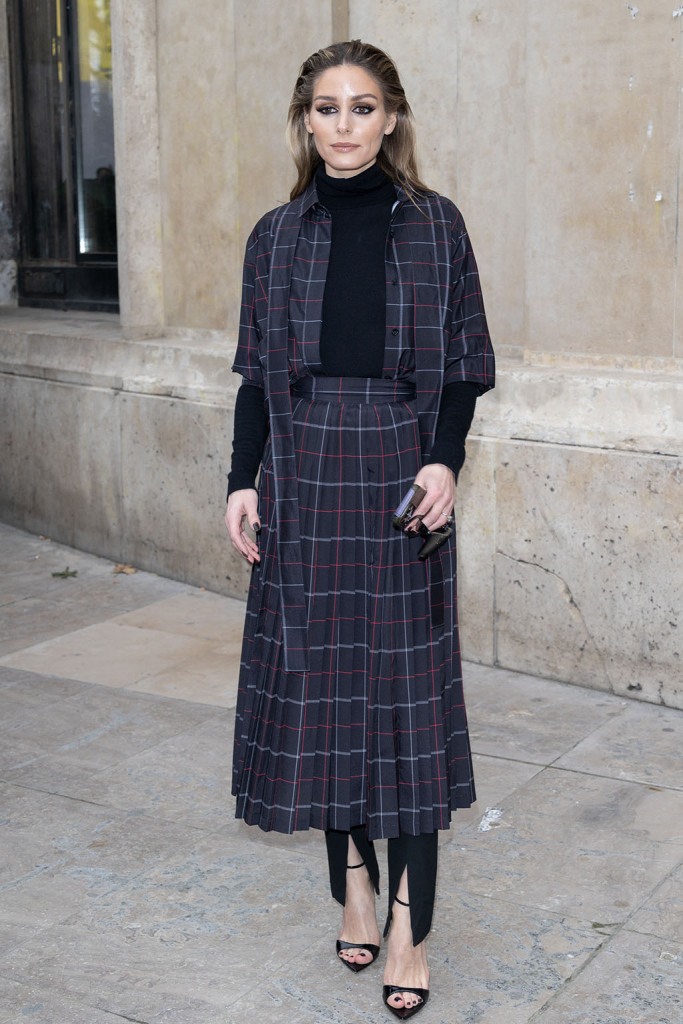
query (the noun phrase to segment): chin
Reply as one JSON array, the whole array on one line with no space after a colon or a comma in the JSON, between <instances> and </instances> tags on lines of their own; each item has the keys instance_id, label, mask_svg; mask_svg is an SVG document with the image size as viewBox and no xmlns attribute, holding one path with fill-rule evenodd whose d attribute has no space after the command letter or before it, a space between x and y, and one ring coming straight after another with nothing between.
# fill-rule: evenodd
<instances>
[{"instance_id":1,"label":"chin","mask_svg":"<svg viewBox=\"0 0 683 1024\"><path fill-rule=\"evenodd\" d=\"M335 174L353 175L359 173L375 162L350 158L346 160L341 160L337 154L333 159L325 161L327 172L331 177Z\"/></svg>"}]
</instances>

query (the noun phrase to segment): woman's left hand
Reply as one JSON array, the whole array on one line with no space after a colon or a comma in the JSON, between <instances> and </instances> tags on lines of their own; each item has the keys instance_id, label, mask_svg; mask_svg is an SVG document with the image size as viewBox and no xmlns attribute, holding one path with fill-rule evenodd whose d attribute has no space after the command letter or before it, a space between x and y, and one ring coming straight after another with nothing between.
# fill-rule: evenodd
<instances>
[{"instance_id":1,"label":"woman's left hand","mask_svg":"<svg viewBox=\"0 0 683 1024\"><path fill-rule=\"evenodd\" d=\"M415 510L415 514L420 516L424 525L428 530L432 531L444 526L453 514L456 496L456 486L454 472L443 464L430 464L421 468L414 481L427 492L424 499ZM415 529L413 525L408 529Z\"/></svg>"}]
</instances>

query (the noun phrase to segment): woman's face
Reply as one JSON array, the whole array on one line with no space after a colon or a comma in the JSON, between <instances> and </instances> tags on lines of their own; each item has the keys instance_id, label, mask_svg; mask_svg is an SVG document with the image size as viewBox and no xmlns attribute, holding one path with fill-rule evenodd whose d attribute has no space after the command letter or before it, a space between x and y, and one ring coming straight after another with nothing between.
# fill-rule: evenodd
<instances>
[{"instance_id":1,"label":"woman's face","mask_svg":"<svg viewBox=\"0 0 683 1024\"><path fill-rule=\"evenodd\" d=\"M344 178L356 175L375 163L384 136L393 132L397 116L386 112L380 88L376 80L360 67L346 64L326 70L316 82L312 105L304 119L307 130L313 137L318 152L325 164L326 171L330 176Z\"/></svg>"}]
</instances>

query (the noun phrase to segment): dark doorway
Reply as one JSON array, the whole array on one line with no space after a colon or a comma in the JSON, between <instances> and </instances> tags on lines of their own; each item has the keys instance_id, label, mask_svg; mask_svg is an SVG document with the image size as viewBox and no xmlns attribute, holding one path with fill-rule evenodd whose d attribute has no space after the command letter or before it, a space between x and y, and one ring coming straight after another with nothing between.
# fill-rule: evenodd
<instances>
[{"instance_id":1,"label":"dark doorway","mask_svg":"<svg viewBox=\"0 0 683 1024\"><path fill-rule=\"evenodd\" d=\"M20 248L18 289L20 305L114 311L118 309L116 218L116 170L114 150L110 0L12 0L9 5L12 58Z\"/></svg>"}]
</instances>

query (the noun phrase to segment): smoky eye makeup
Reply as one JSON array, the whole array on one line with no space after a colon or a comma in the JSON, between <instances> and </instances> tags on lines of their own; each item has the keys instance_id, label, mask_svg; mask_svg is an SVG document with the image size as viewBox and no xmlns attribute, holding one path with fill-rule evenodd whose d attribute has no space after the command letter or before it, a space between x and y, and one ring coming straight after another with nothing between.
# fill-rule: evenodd
<instances>
[{"instance_id":1,"label":"smoky eye makeup","mask_svg":"<svg viewBox=\"0 0 683 1024\"><path fill-rule=\"evenodd\" d=\"M373 113L376 108L368 104L355 104L351 112L365 116ZM338 112L338 106L331 104L322 104L318 106L313 107L317 113L325 115L333 114Z\"/></svg>"}]
</instances>

